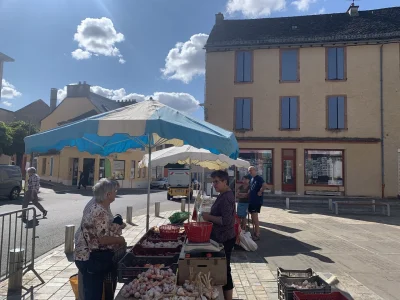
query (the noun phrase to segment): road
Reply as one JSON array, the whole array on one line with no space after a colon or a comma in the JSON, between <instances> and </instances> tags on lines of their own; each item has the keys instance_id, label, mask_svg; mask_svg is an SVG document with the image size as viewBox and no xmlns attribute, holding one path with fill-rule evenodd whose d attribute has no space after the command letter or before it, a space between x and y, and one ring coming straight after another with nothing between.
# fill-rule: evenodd
<instances>
[{"instance_id":1,"label":"road","mask_svg":"<svg viewBox=\"0 0 400 300\"><path fill-rule=\"evenodd\" d=\"M42 199L40 202L48 212L47 219L40 219L39 224L36 228L36 236L35 257L40 256L52 249L64 243L64 230L65 225L75 225L76 229L80 223L84 206L92 197L73 193L58 194L51 190L42 188L40 195ZM147 194L142 194L126 195L118 195L111 207L113 214L121 214L125 219L126 213L126 206L133 206L133 216L141 215L146 213ZM154 202L161 202L161 211L176 210L180 209L180 201L168 201L164 190L151 193L151 208L150 213L154 215ZM11 211L21 209L21 200L13 201L5 199L0 199L0 214ZM7 256L7 247L3 244L1 272L3 274L5 263ZM8 220L4 226L4 232L8 234ZM11 224L15 224L13 220ZM87 191L86 195L90 194Z\"/></svg>"}]
</instances>

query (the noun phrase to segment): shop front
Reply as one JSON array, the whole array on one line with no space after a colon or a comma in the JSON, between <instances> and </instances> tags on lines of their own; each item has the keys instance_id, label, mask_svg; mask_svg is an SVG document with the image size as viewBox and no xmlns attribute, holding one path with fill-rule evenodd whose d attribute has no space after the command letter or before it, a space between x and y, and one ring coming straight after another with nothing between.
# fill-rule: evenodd
<instances>
[{"instance_id":1,"label":"shop front","mask_svg":"<svg viewBox=\"0 0 400 300\"><path fill-rule=\"evenodd\" d=\"M378 143L341 143L270 143L240 142L240 158L248 161L251 165L256 167L259 175L263 177L271 193L277 194L351 196L361 196L378 197L381 193L380 170L380 149ZM237 178L239 182L248 171L244 169L238 169Z\"/></svg>"}]
</instances>

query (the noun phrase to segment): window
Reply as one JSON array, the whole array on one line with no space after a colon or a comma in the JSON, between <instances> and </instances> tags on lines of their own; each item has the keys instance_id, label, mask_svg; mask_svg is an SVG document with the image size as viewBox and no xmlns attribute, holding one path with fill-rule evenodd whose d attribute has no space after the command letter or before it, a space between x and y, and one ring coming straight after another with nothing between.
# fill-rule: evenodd
<instances>
[{"instance_id":1,"label":"window","mask_svg":"<svg viewBox=\"0 0 400 300\"><path fill-rule=\"evenodd\" d=\"M327 129L330 130L339 130L346 129L347 125L347 121L346 104L346 97L344 96L328 96L327 101Z\"/></svg>"},{"instance_id":2,"label":"window","mask_svg":"<svg viewBox=\"0 0 400 300\"><path fill-rule=\"evenodd\" d=\"M305 184L312 185L320 185L339 186L343 186L343 150L305 150Z\"/></svg>"},{"instance_id":3,"label":"window","mask_svg":"<svg viewBox=\"0 0 400 300\"><path fill-rule=\"evenodd\" d=\"M134 179L135 177L135 171L136 163L133 159L131 162L131 170L130 179Z\"/></svg>"},{"instance_id":4,"label":"window","mask_svg":"<svg viewBox=\"0 0 400 300\"><path fill-rule=\"evenodd\" d=\"M255 166L257 169L259 175L263 177L264 181L268 184L273 184L273 159L272 150L240 150L239 154L239 158L240 158L249 162L251 166ZM248 170L245 168L239 168L238 170L237 179L241 181L244 175L248 174Z\"/></svg>"},{"instance_id":5,"label":"window","mask_svg":"<svg viewBox=\"0 0 400 300\"><path fill-rule=\"evenodd\" d=\"M295 82L299 81L299 49L281 49L280 52L280 81L283 82Z\"/></svg>"},{"instance_id":6,"label":"window","mask_svg":"<svg viewBox=\"0 0 400 300\"><path fill-rule=\"evenodd\" d=\"M236 63L235 68L236 66L235 75L235 82L240 83L252 82L253 80L253 73L253 53L250 51L237 51L236 54Z\"/></svg>"},{"instance_id":7,"label":"window","mask_svg":"<svg viewBox=\"0 0 400 300\"><path fill-rule=\"evenodd\" d=\"M341 47L333 47L331 48L327 48L326 53L326 59L327 63L326 64L327 80L346 80L345 71L345 48Z\"/></svg>"},{"instance_id":8,"label":"window","mask_svg":"<svg viewBox=\"0 0 400 300\"><path fill-rule=\"evenodd\" d=\"M105 178L105 159L99 159L99 179Z\"/></svg>"},{"instance_id":9,"label":"window","mask_svg":"<svg viewBox=\"0 0 400 300\"><path fill-rule=\"evenodd\" d=\"M54 159L52 156L50 159L50 176L53 176L53 171Z\"/></svg>"},{"instance_id":10,"label":"window","mask_svg":"<svg viewBox=\"0 0 400 300\"><path fill-rule=\"evenodd\" d=\"M250 98L238 98L236 99L235 100L235 122L234 126L235 130L251 130L252 128L252 99Z\"/></svg>"},{"instance_id":11,"label":"window","mask_svg":"<svg viewBox=\"0 0 400 300\"><path fill-rule=\"evenodd\" d=\"M299 108L298 97L281 97L280 102L280 129L283 130L299 129Z\"/></svg>"},{"instance_id":12,"label":"window","mask_svg":"<svg viewBox=\"0 0 400 300\"><path fill-rule=\"evenodd\" d=\"M123 160L114 160L113 163L113 178L119 180L124 180L125 178L125 161Z\"/></svg>"}]
</instances>

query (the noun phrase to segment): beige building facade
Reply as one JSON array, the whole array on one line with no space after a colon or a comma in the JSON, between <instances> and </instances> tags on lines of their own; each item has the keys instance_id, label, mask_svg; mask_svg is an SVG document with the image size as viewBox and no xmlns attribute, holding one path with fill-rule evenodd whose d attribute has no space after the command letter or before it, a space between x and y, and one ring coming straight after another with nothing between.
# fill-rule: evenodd
<instances>
[{"instance_id":1,"label":"beige building facade","mask_svg":"<svg viewBox=\"0 0 400 300\"><path fill-rule=\"evenodd\" d=\"M359 11L357 6L351 6L348 11L338 14L247 20L225 20L222 14L216 14L216 21L206 45L206 80L205 117L207 121L235 132L240 146L240 157L249 160L258 170L274 193L335 195L381 197L395 197L399 194L400 102L400 31L392 24L400 15L400 8L390 8L371 11Z\"/></svg>"},{"instance_id":2,"label":"beige building facade","mask_svg":"<svg viewBox=\"0 0 400 300\"><path fill-rule=\"evenodd\" d=\"M88 186L92 185L102 178L113 178L118 180L122 188L143 188L147 187L147 170L138 168L138 162L143 158L144 152L139 150L134 150L124 153L112 154L106 157L96 155L92 155L86 152L81 152L75 147L68 147L58 152L41 154L35 158L39 176L44 180L60 183L67 185L78 185L79 181L80 171L82 171L88 180ZM116 101L105 98L90 91L90 86L86 82L67 86L67 96L59 105L55 107L57 93L57 89L52 89L50 101L54 107L51 113L41 120L41 131L45 131L73 122L127 105L135 103L135 101Z\"/></svg>"}]
</instances>

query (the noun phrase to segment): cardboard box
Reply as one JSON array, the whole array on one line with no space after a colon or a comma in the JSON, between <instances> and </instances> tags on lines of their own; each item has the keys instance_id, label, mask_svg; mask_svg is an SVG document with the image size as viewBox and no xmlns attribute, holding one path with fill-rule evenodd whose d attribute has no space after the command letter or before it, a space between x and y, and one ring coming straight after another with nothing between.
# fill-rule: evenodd
<instances>
[{"instance_id":1,"label":"cardboard box","mask_svg":"<svg viewBox=\"0 0 400 300\"><path fill-rule=\"evenodd\" d=\"M196 275L200 272L207 274L209 271L211 276L213 285L225 285L227 282L227 271L226 258L215 257L217 258L189 258L179 259L178 264L178 284L181 285L190 277L190 269L193 268L193 275Z\"/></svg>"}]
</instances>

